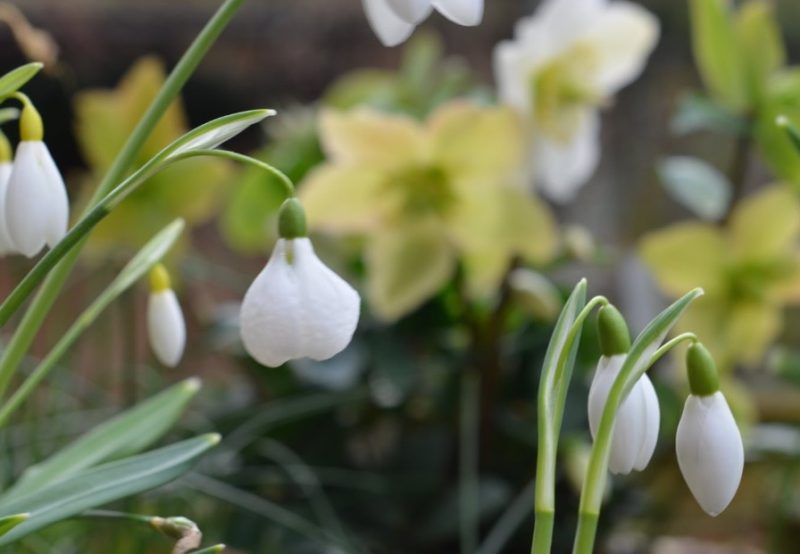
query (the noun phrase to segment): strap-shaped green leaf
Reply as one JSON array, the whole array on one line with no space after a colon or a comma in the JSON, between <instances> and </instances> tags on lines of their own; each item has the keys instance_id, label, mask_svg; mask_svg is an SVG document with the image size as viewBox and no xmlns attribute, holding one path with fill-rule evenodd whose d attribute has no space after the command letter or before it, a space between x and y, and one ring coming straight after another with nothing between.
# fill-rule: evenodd
<instances>
[{"instance_id":1,"label":"strap-shaped green leaf","mask_svg":"<svg viewBox=\"0 0 800 554\"><path fill-rule=\"evenodd\" d=\"M194 551L192 554L216 554L220 553L224 551L226 547L224 544L220 544L213 546L199 550Z\"/></svg>"},{"instance_id":2,"label":"strap-shaped green leaf","mask_svg":"<svg viewBox=\"0 0 800 554\"><path fill-rule=\"evenodd\" d=\"M30 514L26 513L20 513L7 516L0 517L0 537L8 533L17 526L30 518Z\"/></svg>"},{"instance_id":3,"label":"strap-shaped green leaf","mask_svg":"<svg viewBox=\"0 0 800 554\"><path fill-rule=\"evenodd\" d=\"M7 502L42 489L46 486L63 480L85 469L108 460L137 454L161 438L180 416L189 402L201 387L199 379L191 378L173 386L127 410L92 430L42 462L28 468L17 482L6 492L0 496L0 501Z\"/></svg>"},{"instance_id":4,"label":"strap-shaped green leaf","mask_svg":"<svg viewBox=\"0 0 800 554\"><path fill-rule=\"evenodd\" d=\"M19 67L7 73L0 78L0 99L5 98L16 92L37 74L42 68L44 64L37 62L33 62Z\"/></svg>"},{"instance_id":5,"label":"strap-shaped green leaf","mask_svg":"<svg viewBox=\"0 0 800 554\"><path fill-rule=\"evenodd\" d=\"M27 513L31 516L0 538L0 546L4 546L48 525L102 505L161 486L187 472L202 455L219 442L219 435L209 434L184 441L143 454L82 471L66 480L42 490L7 502L0 500L0 514Z\"/></svg>"}]
</instances>

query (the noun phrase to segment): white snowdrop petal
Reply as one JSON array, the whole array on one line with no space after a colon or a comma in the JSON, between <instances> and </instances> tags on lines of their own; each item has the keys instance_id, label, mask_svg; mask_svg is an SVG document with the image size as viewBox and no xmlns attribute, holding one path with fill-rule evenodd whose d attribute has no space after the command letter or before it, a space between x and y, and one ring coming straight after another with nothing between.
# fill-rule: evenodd
<instances>
[{"instance_id":1,"label":"white snowdrop petal","mask_svg":"<svg viewBox=\"0 0 800 554\"><path fill-rule=\"evenodd\" d=\"M744 450L740 433L729 407L723 395L718 391L712 395L704 397L690 395L685 404L683 413L678 426L676 440L676 451L680 469L689 488L702 509L712 516L716 516L726 508L733 498L741 480L744 463Z\"/></svg>"},{"instance_id":2,"label":"white snowdrop petal","mask_svg":"<svg viewBox=\"0 0 800 554\"><path fill-rule=\"evenodd\" d=\"M314 252L309 239L295 239L295 248L296 270L304 304L300 325L306 340L305 355L316 360L328 359L345 348L351 340L359 319L360 307L360 298L357 292L345 281L321 262Z\"/></svg>"},{"instance_id":3,"label":"white snowdrop petal","mask_svg":"<svg viewBox=\"0 0 800 554\"><path fill-rule=\"evenodd\" d=\"M168 289L162 291L151 293L148 302L147 316L149 341L152 349L159 361L166 366L173 367L177 365L181 358L185 347L186 335L186 329L183 314L179 303L173 291Z\"/></svg>"},{"instance_id":4,"label":"white snowdrop petal","mask_svg":"<svg viewBox=\"0 0 800 554\"><path fill-rule=\"evenodd\" d=\"M636 384L618 409L613 431L611 449L609 460L609 471L615 474L628 474L634 469L640 469L646 466L654 450L658 432L659 410L657 398L649 379L645 374ZM589 392L588 405L588 415L591 434L595 438L611 388L625 361L625 354L608 357L601 357Z\"/></svg>"},{"instance_id":5,"label":"white snowdrop petal","mask_svg":"<svg viewBox=\"0 0 800 554\"><path fill-rule=\"evenodd\" d=\"M7 186L4 210L6 221L6 230L16 250L29 257L36 256L45 244L54 245L63 237L66 231L68 216L68 201L63 180L45 144L40 141L24 141L19 143L12 171Z\"/></svg>"},{"instance_id":6,"label":"white snowdrop petal","mask_svg":"<svg viewBox=\"0 0 800 554\"><path fill-rule=\"evenodd\" d=\"M434 7L443 15L455 23L465 26L475 26L479 24L483 18L484 4L484 0L433 0Z\"/></svg>"},{"instance_id":7,"label":"white snowdrop petal","mask_svg":"<svg viewBox=\"0 0 800 554\"><path fill-rule=\"evenodd\" d=\"M386 0L362 0L365 12L369 23L379 40L386 46L395 46L405 41L411 34L415 28L414 24L404 20L393 11Z\"/></svg>"},{"instance_id":8,"label":"white snowdrop petal","mask_svg":"<svg viewBox=\"0 0 800 554\"><path fill-rule=\"evenodd\" d=\"M394 13L402 19L407 22L415 25L421 22L429 16L433 8L431 0L386 0L387 5L391 8Z\"/></svg>"},{"instance_id":9,"label":"white snowdrop petal","mask_svg":"<svg viewBox=\"0 0 800 554\"><path fill-rule=\"evenodd\" d=\"M5 211L6 195L8 182L13 166L11 162L0 162L0 255L5 255L16 251L7 230Z\"/></svg>"},{"instance_id":10,"label":"white snowdrop petal","mask_svg":"<svg viewBox=\"0 0 800 554\"><path fill-rule=\"evenodd\" d=\"M354 289L319 260L308 238L292 239L280 239L266 267L255 280L244 297L241 314L241 333L245 348L257 361L267 366L276 367L291 359L307 357L318 360L330 358L345 348L352 338L359 318L360 298Z\"/></svg>"},{"instance_id":11,"label":"white snowdrop petal","mask_svg":"<svg viewBox=\"0 0 800 554\"><path fill-rule=\"evenodd\" d=\"M640 471L644 470L652 457L656 447L660 425L660 409L656 392L650 379L647 374L644 374L637 385L641 387L644 404L642 417L644 422L643 429L643 435L634 466L635 470Z\"/></svg>"}]
</instances>

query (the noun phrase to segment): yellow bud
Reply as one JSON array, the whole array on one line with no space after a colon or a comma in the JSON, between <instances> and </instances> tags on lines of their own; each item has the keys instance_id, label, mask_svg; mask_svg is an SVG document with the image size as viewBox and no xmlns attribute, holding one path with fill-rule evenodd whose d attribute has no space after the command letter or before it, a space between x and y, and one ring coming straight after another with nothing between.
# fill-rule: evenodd
<instances>
[{"instance_id":1,"label":"yellow bud","mask_svg":"<svg viewBox=\"0 0 800 554\"><path fill-rule=\"evenodd\" d=\"M169 273L163 264L157 264L150 270L149 277L150 289L152 293L162 292L171 289L171 283Z\"/></svg>"},{"instance_id":2,"label":"yellow bud","mask_svg":"<svg viewBox=\"0 0 800 554\"><path fill-rule=\"evenodd\" d=\"M44 132L42 119L38 111L29 100L25 99L24 106L20 118L20 139L23 141L42 141Z\"/></svg>"}]
</instances>

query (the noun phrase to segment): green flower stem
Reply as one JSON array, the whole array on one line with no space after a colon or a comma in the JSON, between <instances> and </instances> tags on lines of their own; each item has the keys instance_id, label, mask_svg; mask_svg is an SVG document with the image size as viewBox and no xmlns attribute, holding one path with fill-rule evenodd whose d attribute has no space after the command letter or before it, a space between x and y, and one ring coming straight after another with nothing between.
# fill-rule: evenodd
<instances>
[{"instance_id":1,"label":"green flower stem","mask_svg":"<svg viewBox=\"0 0 800 554\"><path fill-rule=\"evenodd\" d=\"M295 187L293 182L287 175L277 168L258 159L242 154L226 150L208 149L203 150L196 150L192 153L205 156L218 157L228 159L256 167L263 170L279 179L288 198L295 196Z\"/></svg>"},{"instance_id":2,"label":"green flower stem","mask_svg":"<svg viewBox=\"0 0 800 554\"><path fill-rule=\"evenodd\" d=\"M95 191L84 213L88 214L99 200L109 193L131 168L143 146L166 111L221 33L241 6L245 0L226 0L199 34L170 74L157 95L115 159L111 167ZM76 263L85 239L73 247L50 273L32 302L0 359L0 399L4 394L11 377L27 351Z\"/></svg>"},{"instance_id":3,"label":"green flower stem","mask_svg":"<svg viewBox=\"0 0 800 554\"><path fill-rule=\"evenodd\" d=\"M554 522L555 502L556 463L558 438L563 417L564 405L571 374L566 370L569 353L586 319L596 307L608 305L608 300L602 296L596 296L590 300L576 317L561 349L552 382L540 384L538 424L539 441L537 453L535 520L531 554L550 554ZM554 395L556 401L550 402ZM553 406L550 411L547 406Z\"/></svg>"},{"instance_id":4,"label":"green flower stem","mask_svg":"<svg viewBox=\"0 0 800 554\"><path fill-rule=\"evenodd\" d=\"M652 366L666 354L681 343L684 342L689 342L692 344L698 341L697 337L694 333L688 332L679 335L662 345L651 357L648 366Z\"/></svg>"},{"instance_id":5,"label":"green flower stem","mask_svg":"<svg viewBox=\"0 0 800 554\"><path fill-rule=\"evenodd\" d=\"M480 377L477 372L467 369L462 377L460 404L461 410L459 424L460 433L459 452L459 512L460 546L461 554L475 554L478 545L479 503L478 463Z\"/></svg>"},{"instance_id":6,"label":"green flower stem","mask_svg":"<svg viewBox=\"0 0 800 554\"><path fill-rule=\"evenodd\" d=\"M579 514L578 526L576 532L573 554L577 553L592 554L596 535L599 518L599 514L595 513L580 511Z\"/></svg>"}]
</instances>

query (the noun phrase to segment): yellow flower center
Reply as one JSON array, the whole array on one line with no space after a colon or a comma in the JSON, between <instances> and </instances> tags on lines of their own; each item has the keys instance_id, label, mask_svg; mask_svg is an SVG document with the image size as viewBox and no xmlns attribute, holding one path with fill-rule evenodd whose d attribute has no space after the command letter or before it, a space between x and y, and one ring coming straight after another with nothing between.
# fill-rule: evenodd
<instances>
[{"instance_id":1,"label":"yellow flower center","mask_svg":"<svg viewBox=\"0 0 800 554\"><path fill-rule=\"evenodd\" d=\"M395 195L399 202L400 208L404 215L409 216L432 215L444 215L455 200L455 196L445 171L438 167L422 165L404 168L391 174L386 183L387 193Z\"/></svg>"},{"instance_id":2,"label":"yellow flower center","mask_svg":"<svg viewBox=\"0 0 800 554\"><path fill-rule=\"evenodd\" d=\"M531 76L531 90L533 110L537 126L548 138L562 142L568 142L578 127L585 108L602 105L604 100L601 94L593 88L586 78L596 71L597 61L596 54L590 46L583 44L578 44L556 57Z\"/></svg>"}]
</instances>

